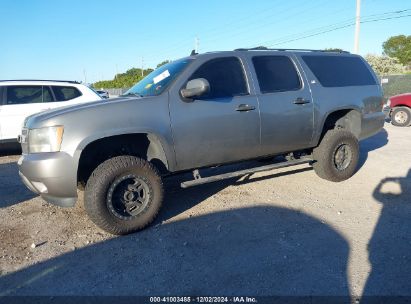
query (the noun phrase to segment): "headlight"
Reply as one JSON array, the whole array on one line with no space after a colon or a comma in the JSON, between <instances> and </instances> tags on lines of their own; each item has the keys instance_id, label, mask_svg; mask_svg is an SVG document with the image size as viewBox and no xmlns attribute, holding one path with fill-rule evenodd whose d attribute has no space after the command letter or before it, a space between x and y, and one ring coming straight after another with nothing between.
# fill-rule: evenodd
<instances>
[{"instance_id":1,"label":"headlight","mask_svg":"<svg viewBox=\"0 0 411 304\"><path fill-rule=\"evenodd\" d=\"M46 127L37 129L33 129L29 130L28 143L28 152L31 153L52 152L56 152L60 151L62 141L63 137L63 133L64 129L63 126L56 126L52 127Z\"/></svg>"}]
</instances>

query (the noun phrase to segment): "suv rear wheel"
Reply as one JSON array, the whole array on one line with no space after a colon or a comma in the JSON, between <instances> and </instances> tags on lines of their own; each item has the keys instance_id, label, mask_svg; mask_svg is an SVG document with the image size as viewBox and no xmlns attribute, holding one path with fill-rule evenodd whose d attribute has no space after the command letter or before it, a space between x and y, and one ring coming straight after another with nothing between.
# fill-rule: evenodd
<instances>
[{"instance_id":1,"label":"suv rear wheel","mask_svg":"<svg viewBox=\"0 0 411 304\"><path fill-rule=\"evenodd\" d=\"M161 178L159 174L152 164L142 159L132 156L120 156L109 159L98 166L93 172L87 183L85 190L84 198L85 209L90 219L98 226L102 229L110 233L118 235L131 233L142 229L151 223L159 212L163 198L163 187Z\"/></svg>"},{"instance_id":2,"label":"suv rear wheel","mask_svg":"<svg viewBox=\"0 0 411 304\"><path fill-rule=\"evenodd\" d=\"M314 149L313 154L314 162L313 166L315 171L318 176L324 179L335 182L341 182L351 177L355 172L358 163L359 155L359 144L357 138L350 132L340 129L328 130L319 146Z\"/></svg>"},{"instance_id":3,"label":"suv rear wheel","mask_svg":"<svg viewBox=\"0 0 411 304\"><path fill-rule=\"evenodd\" d=\"M391 117L391 123L395 126L405 127L410 125L411 123L411 111L409 108L405 107L396 107L392 110Z\"/></svg>"}]
</instances>

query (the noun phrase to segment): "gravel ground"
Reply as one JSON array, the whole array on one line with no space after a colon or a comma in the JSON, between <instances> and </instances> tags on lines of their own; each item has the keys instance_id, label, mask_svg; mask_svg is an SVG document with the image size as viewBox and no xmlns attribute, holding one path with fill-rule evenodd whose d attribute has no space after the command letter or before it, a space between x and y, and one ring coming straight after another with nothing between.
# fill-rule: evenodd
<instances>
[{"instance_id":1,"label":"gravel ground","mask_svg":"<svg viewBox=\"0 0 411 304\"><path fill-rule=\"evenodd\" d=\"M65 209L49 205L25 189L19 180L16 163L19 155L0 156L0 295L197 295L411 295L411 128L397 128L387 124L384 131L361 143L361 156L359 170L350 180L336 184L319 179L310 167L303 166L256 174L250 177L224 181L183 190L178 187L179 182L188 176L179 176L166 180L166 204L154 225L139 233L123 237L114 237L103 232L93 225L85 215L81 198L75 208Z\"/></svg>"}]
</instances>

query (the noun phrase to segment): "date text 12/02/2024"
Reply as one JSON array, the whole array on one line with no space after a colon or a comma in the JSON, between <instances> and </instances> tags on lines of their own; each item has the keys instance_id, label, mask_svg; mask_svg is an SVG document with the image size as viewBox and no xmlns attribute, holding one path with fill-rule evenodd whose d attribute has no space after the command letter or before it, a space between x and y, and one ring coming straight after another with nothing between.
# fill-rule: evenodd
<instances>
[{"instance_id":1,"label":"date text 12/02/2024","mask_svg":"<svg viewBox=\"0 0 411 304\"><path fill-rule=\"evenodd\" d=\"M150 297L150 303L257 303L256 298L252 297L234 296L236 297L209 297L205 296L193 297L171 297Z\"/></svg>"}]
</instances>

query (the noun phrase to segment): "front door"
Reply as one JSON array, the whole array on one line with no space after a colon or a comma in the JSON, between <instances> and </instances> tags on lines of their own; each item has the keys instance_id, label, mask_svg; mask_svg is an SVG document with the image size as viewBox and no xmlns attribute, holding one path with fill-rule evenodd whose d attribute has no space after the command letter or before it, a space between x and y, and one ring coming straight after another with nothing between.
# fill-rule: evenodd
<instances>
[{"instance_id":1,"label":"front door","mask_svg":"<svg viewBox=\"0 0 411 304\"><path fill-rule=\"evenodd\" d=\"M186 81L199 78L205 78L210 83L210 91L206 94L189 102L182 99L177 91L171 93L170 100L170 115L178 170L181 170L242 160L255 157L259 153L260 139L260 131L258 101L249 88L246 75L242 61L236 57L224 57L209 60L200 65Z\"/></svg>"}]
</instances>

